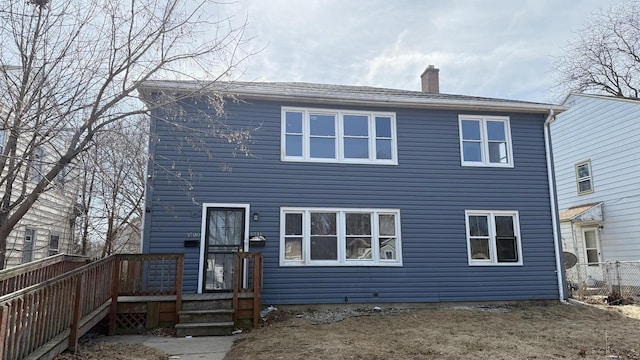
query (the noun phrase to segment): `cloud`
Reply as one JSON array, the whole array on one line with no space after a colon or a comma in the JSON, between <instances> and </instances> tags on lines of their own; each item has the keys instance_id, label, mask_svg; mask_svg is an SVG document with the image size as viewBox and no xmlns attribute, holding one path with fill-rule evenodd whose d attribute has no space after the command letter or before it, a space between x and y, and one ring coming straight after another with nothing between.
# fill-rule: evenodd
<instances>
[{"instance_id":1,"label":"cloud","mask_svg":"<svg viewBox=\"0 0 640 360\"><path fill-rule=\"evenodd\" d=\"M439 2L417 2L408 0L386 1L337 1L240 0L230 6L229 11L249 18L248 35L254 37L250 45L256 49L267 47L248 62L243 80L274 81L299 81L376 86L416 90L420 87L419 76L428 64L433 64L440 68L441 91L445 92L548 102L553 79L552 67L554 56L560 55L562 47L586 21L589 15L617 0L582 0L574 2L560 2L548 0L511 1L499 0L478 2L470 0Z\"/></svg>"}]
</instances>

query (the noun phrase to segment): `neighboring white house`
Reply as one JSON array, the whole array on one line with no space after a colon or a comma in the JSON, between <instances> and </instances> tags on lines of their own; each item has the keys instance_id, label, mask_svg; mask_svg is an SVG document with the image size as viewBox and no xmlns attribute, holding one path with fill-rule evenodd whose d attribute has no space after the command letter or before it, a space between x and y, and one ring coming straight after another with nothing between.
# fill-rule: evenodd
<instances>
[{"instance_id":1,"label":"neighboring white house","mask_svg":"<svg viewBox=\"0 0 640 360\"><path fill-rule=\"evenodd\" d=\"M570 94L564 103L570 109L558 115L551 127L551 132L562 240L564 250L576 254L579 263L589 264L590 273L595 273L599 262L616 261L640 261L640 101L598 95Z\"/></svg>"},{"instance_id":2,"label":"neighboring white house","mask_svg":"<svg viewBox=\"0 0 640 360\"><path fill-rule=\"evenodd\" d=\"M73 253L75 221L76 217L77 183L64 174L60 174L46 192L42 194L32 207L18 223L10 234L7 243L6 266L10 267L60 253ZM39 181L46 166L54 160L54 154L46 146L36 149L38 161L34 161L29 175L31 184L27 186L33 186ZM4 150L8 130L0 130L0 149ZM3 188L0 188L0 196L3 196Z\"/></svg>"}]
</instances>

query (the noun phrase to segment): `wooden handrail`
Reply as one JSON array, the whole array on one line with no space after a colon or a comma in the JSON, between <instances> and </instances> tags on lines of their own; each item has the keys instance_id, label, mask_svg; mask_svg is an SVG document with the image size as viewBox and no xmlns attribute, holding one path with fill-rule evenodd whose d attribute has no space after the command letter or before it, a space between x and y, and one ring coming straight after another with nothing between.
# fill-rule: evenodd
<instances>
[{"instance_id":1,"label":"wooden handrail","mask_svg":"<svg viewBox=\"0 0 640 360\"><path fill-rule=\"evenodd\" d=\"M59 254L54 256L49 257L6 269L0 270L0 296L8 294L52 278L84 265L89 261L86 257L63 254Z\"/></svg>"}]
</instances>

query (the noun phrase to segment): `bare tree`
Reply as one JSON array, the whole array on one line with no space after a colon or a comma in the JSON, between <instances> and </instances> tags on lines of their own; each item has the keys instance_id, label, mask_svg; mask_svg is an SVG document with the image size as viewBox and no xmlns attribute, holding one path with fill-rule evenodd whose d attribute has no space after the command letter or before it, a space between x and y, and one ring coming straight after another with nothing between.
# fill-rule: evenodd
<instances>
[{"instance_id":1,"label":"bare tree","mask_svg":"<svg viewBox=\"0 0 640 360\"><path fill-rule=\"evenodd\" d=\"M217 80L230 80L235 69L249 54L242 52L245 22L235 26L232 19L217 17L219 4L208 0L142 0L130 1L88 0L68 1L30 0L3 0L0 6L0 96L2 128L8 133L0 162L0 268L4 267L8 235L44 192L48 191L57 175L81 154L94 146L101 146L98 140L100 134L109 131L111 125L148 112L150 107L166 105L180 100L177 94L163 94L160 101L142 106L136 90L141 83L151 78L172 79L186 79L189 72L202 81L189 96L200 93L216 108L222 106L221 99L207 95L207 87ZM250 135L217 125L215 117L211 117L211 133L198 132L198 136L213 136L240 144ZM54 160L43 162L40 155L44 147Z\"/></svg>"},{"instance_id":2,"label":"bare tree","mask_svg":"<svg viewBox=\"0 0 640 360\"><path fill-rule=\"evenodd\" d=\"M563 56L556 62L556 69L559 75L559 86L562 91L593 92L607 94L615 96L638 99L640 92L640 0L627 0L611 8L607 11L602 11L594 15L578 33L576 39L568 45Z\"/></svg>"}]
</instances>

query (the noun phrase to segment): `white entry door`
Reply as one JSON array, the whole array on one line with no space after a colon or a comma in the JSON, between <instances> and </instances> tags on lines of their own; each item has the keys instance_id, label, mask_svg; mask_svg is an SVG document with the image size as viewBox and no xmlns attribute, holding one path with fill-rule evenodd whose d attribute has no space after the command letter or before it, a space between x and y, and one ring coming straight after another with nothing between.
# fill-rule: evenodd
<instances>
[{"instance_id":1,"label":"white entry door","mask_svg":"<svg viewBox=\"0 0 640 360\"><path fill-rule=\"evenodd\" d=\"M600 262L602 262L601 258L600 241L599 236L599 232L597 228L584 228L583 231L583 236L586 262L591 266L598 266Z\"/></svg>"}]
</instances>

